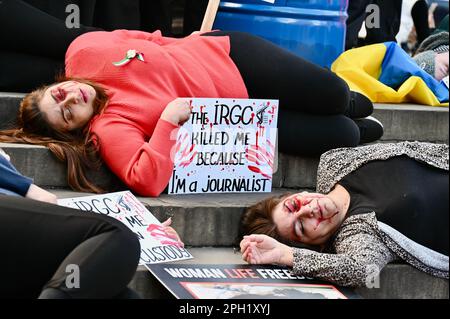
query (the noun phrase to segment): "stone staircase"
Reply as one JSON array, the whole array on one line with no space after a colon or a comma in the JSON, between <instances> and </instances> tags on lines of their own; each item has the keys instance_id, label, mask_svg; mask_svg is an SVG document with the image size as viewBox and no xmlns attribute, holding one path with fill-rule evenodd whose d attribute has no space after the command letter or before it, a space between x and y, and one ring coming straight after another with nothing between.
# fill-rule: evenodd
<instances>
[{"instance_id":1,"label":"stone staircase","mask_svg":"<svg viewBox=\"0 0 450 319\"><path fill-rule=\"evenodd\" d=\"M235 253L231 247L235 244L240 214L250 205L269 195L266 194L221 194L217 195L197 195L175 196L162 195L158 198L139 198L160 221L174 215L173 224L196 259L183 262L200 264L215 263L233 264L242 263L240 255ZM382 142L409 140L449 143L449 119L448 108L433 107L413 105L376 105L374 115L385 125L385 133ZM369 298L449 298L448 281L431 277L403 264L392 264L385 268L381 275L381 289L357 289L361 296ZM53 190L60 198L83 196L87 195L68 190L64 165L56 160L46 148L38 146L0 143L0 147L10 154L12 163L25 175L32 177L37 185ZM318 158L301 158L278 153L277 169L273 183L273 196L293 191L315 188ZM151 276L146 270L140 267L130 285L135 288L146 298L165 298L170 297L161 286ZM0 129L7 128L15 122L18 105L24 94L12 93L0 93ZM110 191L125 189L122 183L105 168L89 173L101 186Z\"/></svg>"},{"instance_id":2,"label":"stone staircase","mask_svg":"<svg viewBox=\"0 0 450 319\"><path fill-rule=\"evenodd\" d=\"M379 283L379 288L357 288L355 293L366 299L449 299L448 280L436 278L426 274L410 266L403 264L390 264L381 271ZM243 263L239 252L235 252L232 248L190 248L189 250L194 257L194 260L182 261L178 263L185 264L195 263L198 264L241 264ZM174 298L166 290L145 268L140 266L138 269L134 278L129 286L140 292L144 298L153 299L167 299Z\"/></svg>"}]
</instances>

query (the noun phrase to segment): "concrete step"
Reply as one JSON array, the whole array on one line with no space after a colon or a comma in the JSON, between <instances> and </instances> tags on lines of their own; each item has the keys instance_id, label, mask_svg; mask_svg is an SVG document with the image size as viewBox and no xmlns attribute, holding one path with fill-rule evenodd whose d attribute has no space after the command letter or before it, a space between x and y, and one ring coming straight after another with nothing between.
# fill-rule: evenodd
<instances>
[{"instance_id":1,"label":"concrete step","mask_svg":"<svg viewBox=\"0 0 450 319\"><path fill-rule=\"evenodd\" d=\"M250 206L269 196L276 196L284 194L289 191L285 189L275 189L271 194L206 194L175 196L163 195L157 198L147 198L139 197L139 199L158 220L163 221L172 216L173 222L173 226L177 231L186 245L195 247L212 246L233 246L237 240L240 218L245 209ZM57 190L51 191L56 194L59 198L70 198L75 197L88 196L89 194L78 193L69 191Z\"/></svg>"},{"instance_id":2,"label":"concrete step","mask_svg":"<svg viewBox=\"0 0 450 319\"><path fill-rule=\"evenodd\" d=\"M408 104L375 104L375 109L373 116L380 120L383 124L385 128L385 133L382 139L386 141L413 140L436 142L449 142L449 124L448 107L436 107ZM4 128L9 125L15 122L17 115L17 110L24 93L14 93L0 92L0 129Z\"/></svg>"},{"instance_id":3,"label":"concrete step","mask_svg":"<svg viewBox=\"0 0 450 319\"><path fill-rule=\"evenodd\" d=\"M54 188L68 188L66 169L66 165L58 160L47 148L41 146L18 144L0 143L0 148L10 155L12 164L24 175L33 178L35 184L43 187ZM118 190L124 187L120 180L111 173L105 166L96 171L89 171L88 176L100 186L110 191Z\"/></svg>"},{"instance_id":4,"label":"concrete step","mask_svg":"<svg viewBox=\"0 0 450 319\"><path fill-rule=\"evenodd\" d=\"M24 95L23 93L16 93L0 92L0 129L8 128L16 123L17 115L20 102L23 99Z\"/></svg>"},{"instance_id":5,"label":"concrete step","mask_svg":"<svg viewBox=\"0 0 450 319\"><path fill-rule=\"evenodd\" d=\"M356 289L357 293L364 298L373 299L449 299L449 284L448 280L433 277L422 272L406 264L389 264L381 271L379 288L370 289L365 287ZM194 259L178 262L182 264L245 264L242 260L240 252L235 252L233 248L219 248L204 247L200 248L188 248L194 257ZM167 299L174 298L151 274L144 266L139 267L132 281L129 286L139 292L142 297L148 299Z\"/></svg>"},{"instance_id":6,"label":"concrete step","mask_svg":"<svg viewBox=\"0 0 450 319\"><path fill-rule=\"evenodd\" d=\"M57 188L68 188L65 164L56 159L47 148L39 146L4 143L0 143L0 147L11 156L11 161L22 174L33 178L36 184L44 187ZM289 188L315 188L318 158L301 158L284 154L278 154L277 170L273 179L273 187L278 188L282 187ZM105 166L97 171L91 171L89 175L92 181L96 181L97 184L109 191L117 190L124 186Z\"/></svg>"},{"instance_id":7,"label":"concrete step","mask_svg":"<svg viewBox=\"0 0 450 319\"><path fill-rule=\"evenodd\" d=\"M449 142L449 107L435 107L407 104L375 104L375 109L373 116L380 120L384 126L384 135L382 138L383 141L403 141L401 140L446 143Z\"/></svg>"}]
</instances>

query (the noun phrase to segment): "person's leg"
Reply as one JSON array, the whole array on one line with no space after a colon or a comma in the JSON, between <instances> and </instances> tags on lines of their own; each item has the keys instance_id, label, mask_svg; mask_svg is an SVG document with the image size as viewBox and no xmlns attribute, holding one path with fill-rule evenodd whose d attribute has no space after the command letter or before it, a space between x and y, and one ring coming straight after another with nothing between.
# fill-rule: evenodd
<instances>
[{"instance_id":1,"label":"person's leg","mask_svg":"<svg viewBox=\"0 0 450 319\"><path fill-rule=\"evenodd\" d=\"M373 110L373 105L366 97L350 91L346 83L332 72L314 65L267 41L251 35L239 32L211 32L202 36L230 36L231 46L230 55L241 73L249 93L250 98L272 98L280 100L279 123L279 145L282 152L299 155L317 155L332 148L357 146L360 141L359 126L343 114L352 115L351 118L365 117L371 114Z\"/></svg>"},{"instance_id":2,"label":"person's leg","mask_svg":"<svg viewBox=\"0 0 450 319\"><path fill-rule=\"evenodd\" d=\"M111 31L119 29L138 30L141 24L140 16L141 14L139 0L99 0L95 1L83 1L80 8L83 16L85 6L92 10L89 6L88 2L94 2L95 6L93 12L93 25L97 26L107 31ZM150 15L150 12L146 13Z\"/></svg>"},{"instance_id":3,"label":"person's leg","mask_svg":"<svg viewBox=\"0 0 450 319\"><path fill-rule=\"evenodd\" d=\"M360 141L360 135L358 127L354 121L342 115L323 116L301 113L290 110L286 110L280 109L278 123L278 146L280 152L293 155L312 156L320 155L326 151L334 148L345 147L354 147L358 145Z\"/></svg>"},{"instance_id":4,"label":"person's leg","mask_svg":"<svg viewBox=\"0 0 450 319\"><path fill-rule=\"evenodd\" d=\"M183 31L184 36L188 36L195 31L199 31L201 27L206 10L208 4L208 0L186 0L184 16Z\"/></svg>"},{"instance_id":5,"label":"person's leg","mask_svg":"<svg viewBox=\"0 0 450 319\"><path fill-rule=\"evenodd\" d=\"M160 30L164 36L173 36L172 28L173 10L173 4L174 0L150 0L152 1L144 0L140 0L141 20L141 29L145 31L152 32Z\"/></svg>"},{"instance_id":6,"label":"person's leg","mask_svg":"<svg viewBox=\"0 0 450 319\"><path fill-rule=\"evenodd\" d=\"M65 21L60 20L20 0L4 0L0 2L0 35L0 50L12 51L53 58L63 60L67 49L70 44L75 38L84 33L97 30L96 28L81 26L78 28L67 28Z\"/></svg>"},{"instance_id":7,"label":"person's leg","mask_svg":"<svg viewBox=\"0 0 450 319\"><path fill-rule=\"evenodd\" d=\"M430 31L428 19L428 12L429 8L427 2L424 0L418 0L413 6L411 10L411 15L413 20L417 35L417 47L430 35Z\"/></svg>"},{"instance_id":8,"label":"person's leg","mask_svg":"<svg viewBox=\"0 0 450 319\"><path fill-rule=\"evenodd\" d=\"M292 53L262 38L241 32L211 32L203 36L219 36L226 35L230 37L231 47L230 56L241 73L249 94L250 98L279 99L280 108L296 110L300 112L325 115L343 114L348 106L350 99L350 91L346 82L330 71L311 63Z\"/></svg>"},{"instance_id":9,"label":"person's leg","mask_svg":"<svg viewBox=\"0 0 450 319\"><path fill-rule=\"evenodd\" d=\"M55 59L8 51L0 51L0 74L0 91L15 92L29 92L43 85L54 83L56 74L64 73L64 63L63 58L59 61Z\"/></svg>"},{"instance_id":10,"label":"person's leg","mask_svg":"<svg viewBox=\"0 0 450 319\"><path fill-rule=\"evenodd\" d=\"M0 200L0 252L2 259L0 266L0 296L18 298L108 298L122 294L136 270L140 252L138 238L123 224L111 218L91 213L87 213L54 205L14 197L2 196ZM79 267L79 288L66 287L66 278L70 283L73 266Z\"/></svg>"},{"instance_id":11,"label":"person's leg","mask_svg":"<svg viewBox=\"0 0 450 319\"><path fill-rule=\"evenodd\" d=\"M374 4L375 4L379 7L380 17L380 28L371 28L367 27L367 34L365 42L367 45L372 44L385 42L390 41L396 41L396 36L400 28L401 16L402 4L402 0L374 0Z\"/></svg>"},{"instance_id":12,"label":"person's leg","mask_svg":"<svg viewBox=\"0 0 450 319\"><path fill-rule=\"evenodd\" d=\"M346 22L347 27L346 36L346 41L345 48L346 50L351 49L358 46L358 35L364 21L366 17L366 9L369 4L371 4L372 0L349 0L347 14L348 12L348 18Z\"/></svg>"}]
</instances>

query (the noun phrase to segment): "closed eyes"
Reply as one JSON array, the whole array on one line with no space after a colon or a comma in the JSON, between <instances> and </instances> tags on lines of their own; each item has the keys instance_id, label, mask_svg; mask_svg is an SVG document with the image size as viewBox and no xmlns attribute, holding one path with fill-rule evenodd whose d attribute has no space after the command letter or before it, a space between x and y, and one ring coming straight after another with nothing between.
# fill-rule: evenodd
<instances>
[{"instance_id":1,"label":"closed eyes","mask_svg":"<svg viewBox=\"0 0 450 319\"><path fill-rule=\"evenodd\" d=\"M301 239L304 235L304 229L302 220L300 219L301 220L296 220L293 225L293 234L295 235L294 238L299 238Z\"/></svg>"},{"instance_id":2,"label":"closed eyes","mask_svg":"<svg viewBox=\"0 0 450 319\"><path fill-rule=\"evenodd\" d=\"M73 119L73 115L71 109L71 108L67 103L66 105L60 108L60 111L62 119L68 124Z\"/></svg>"},{"instance_id":3,"label":"closed eyes","mask_svg":"<svg viewBox=\"0 0 450 319\"><path fill-rule=\"evenodd\" d=\"M289 207L285 201L284 204L285 205L283 205L288 212L292 212L292 211Z\"/></svg>"}]
</instances>

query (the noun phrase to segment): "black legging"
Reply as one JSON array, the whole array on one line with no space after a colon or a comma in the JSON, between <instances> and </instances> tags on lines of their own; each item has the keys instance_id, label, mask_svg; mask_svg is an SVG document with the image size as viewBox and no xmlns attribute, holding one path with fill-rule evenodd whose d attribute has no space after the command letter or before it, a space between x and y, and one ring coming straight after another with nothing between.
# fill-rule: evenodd
<instances>
[{"instance_id":1,"label":"black legging","mask_svg":"<svg viewBox=\"0 0 450 319\"><path fill-rule=\"evenodd\" d=\"M353 147L359 145L360 135L359 129L354 121L342 115L349 104L350 92L348 85L340 78L330 71L309 62L288 51L283 49L264 39L240 32L227 32L217 31L204 34L204 36L229 36L231 45L230 56L240 71L249 94L250 98L278 99L280 104L278 126L278 143L280 151L288 154L309 155L318 155L330 149L340 147Z\"/></svg>"},{"instance_id":2,"label":"black legging","mask_svg":"<svg viewBox=\"0 0 450 319\"><path fill-rule=\"evenodd\" d=\"M427 2L424 0L418 0L413 6L411 10L411 15L414 22L414 26L416 30L417 38L417 47L430 35L430 31L428 19L428 14L429 8Z\"/></svg>"},{"instance_id":3,"label":"black legging","mask_svg":"<svg viewBox=\"0 0 450 319\"><path fill-rule=\"evenodd\" d=\"M27 92L35 89L40 86L53 83L57 74L64 72L64 59L67 48L74 39L86 32L100 30L96 28L82 26L70 29L66 27L65 21L56 18L20 0L2 0L0 4L0 71L0 91L6 91Z\"/></svg>"},{"instance_id":4,"label":"black legging","mask_svg":"<svg viewBox=\"0 0 450 319\"><path fill-rule=\"evenodd\" d=\"M1 0L0 8L0 91L29 92L43 85L54 83L55 75L64 73L64 58L67 48L75 38L87 32L101 30L90 25L100 26L106 30L121 29L137 29L149 31L161 30L164 35L171 35L171 25L173 0L132 0L79 1L59 0L46 1ZM201 24L202 10L206 7L207 1L192 0L187 2L186 25L188 29ZM65 11L65 6L71 3L80 5L81 15L80 19L81 23L80 28L66 28L65 19L68 15ZM196 13L188 15L196 9ZM43 11L44 7L48 12Z\"/></svg>"},{"instance_id":5,"label":"black legging","mask_svg":"<svg viewBox=\"0 0 450 319\"><path fill-rule=\"evenodd\" d=\"M366 28L367 34L364 44L365 45L390 41L396 41L395 38L400 29L402 2L402 0L349 0L348 8L348 12L346 40L346 50L353 48L358 46L358 35L363 23L371 12L366 12L368 5L372 4L376 5L379 10L380 15L379 19L380 23L380 27Z\"/></svg>"},{"instance_id":6,"label":"black legging","mask_svg":"<svg viewBox=\"0 0 450 319\"><path fill-rule=\"evenodd\" d=\"M121 298L137 296L126 287L136 271L140 252L140 246L136 235L121 223L111 218L93 213L87 213L67 208L21 198L0 195L0 298ZM70 276L75 273L68 265L75 265L79 266L80 288L66 288L66 277L69 283L74 283Z\"/></svg>"}]
</instances>

